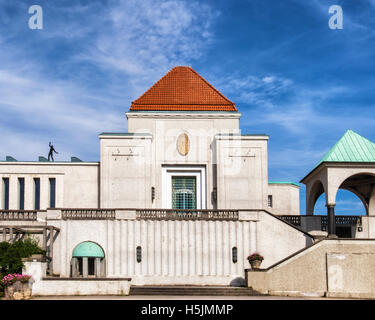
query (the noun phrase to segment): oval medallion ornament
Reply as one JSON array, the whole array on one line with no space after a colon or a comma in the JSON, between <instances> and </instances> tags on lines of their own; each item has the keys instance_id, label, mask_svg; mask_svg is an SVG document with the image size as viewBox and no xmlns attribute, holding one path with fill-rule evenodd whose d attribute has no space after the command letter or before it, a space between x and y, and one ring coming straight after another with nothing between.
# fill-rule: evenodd
<instances>
[{"instance_id":1,"label":"oval medallion ornament","mask_svg":"<svg viewBox=\"0 0 375 320\"><path fill-rule=\"evenodd\" d=\"M179 153L183 156L185 156L188 154L189 150L189 139L187 134L185 133L181 134L180 134L177 140L177 149Z\"/></svg>"}]
</instances>

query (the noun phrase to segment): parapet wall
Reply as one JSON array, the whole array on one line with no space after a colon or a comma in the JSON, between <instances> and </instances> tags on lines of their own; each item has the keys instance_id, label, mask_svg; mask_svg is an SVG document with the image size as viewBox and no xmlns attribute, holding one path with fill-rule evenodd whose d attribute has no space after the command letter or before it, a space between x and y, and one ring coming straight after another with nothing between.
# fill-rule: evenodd
<instances>
[{"instance_id":1,"label":"parapet wall","mask_svg":"<svg viewBox=\"0 0 375 320\"><path fill-rule=\"evenodd\" d=\"M36 220L29 223L45 223L39 230L54 228L53 245L52 247L49 234L38 234L47 250L47 256L52 258L48 273L65 278L71 277L72 254L77 245L86 241L93 242L102 248L105 255L106 278L132 278L133 284L165 284L230 285L235 280L244 281L244 271L249 265L246 258L250 253L259 252L265 257L263 265L269 266L312 243L312 237L290 224L263 210L197 210L182 212L174 210L134 209L48 209L47 211L37 212ZM7 241L13 241L9 229L13 229L12 235L17 231L27 233L27 221L22 221L23 225L18 225L21 221L5 221L0 221L0 236Z\"/></svg>"},{"instance_id":2,"label":"parapet wall","mask_svg":"<svg viewBox=\"0 0 375 320\"><path fill-rule=\"evenodd\" d=\"M260 271L246 270L246 279L248 286L264 294L291 296L317 296L359 298L375 298L375 279L373 276L373 271L375 267L375 239L368 239L364 240L354 239L326 239L320 241L266 269L261 269Z\"/></svg>"},{"instance_id":3,"label":"parapet wall","mask_svg":"<svg viewBox=\"0 0 375 320\"><path fill-rule=\"evenodd\" d=\"M24 262L23 274L28 274L33 276L32 285L32 295L37 296L55 296L88 295L129 295L130 287L131 278L58 278L46 277L46 262L34 261Z\"/></svg>"}]
</instances>

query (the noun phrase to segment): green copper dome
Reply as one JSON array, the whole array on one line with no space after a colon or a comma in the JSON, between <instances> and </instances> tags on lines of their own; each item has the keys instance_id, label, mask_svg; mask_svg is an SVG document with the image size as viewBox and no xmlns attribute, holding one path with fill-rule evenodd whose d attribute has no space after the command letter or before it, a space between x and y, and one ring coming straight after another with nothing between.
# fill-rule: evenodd
<instances>
[{"instance_id":1,"label":"green copper dome","mask_svg":"<svg viewBox=\"0 0 375 320\"><path fill-rule=\"evenodd\" d=\"M332 148L323 158L318 164L318 165L324 162L375 162L375 144L369 140L352 131L353 130L348 130L344 135Z\"/></svg>"},{"instance_id":2,"label":"green copper dome","mask_svg":"<svg viewBox=\"0 0 375 320\"><path fill-rule=\"evenodd\" d=\"M74 250L73 251L73 257L89 257L104 258L104 252L103 250L100 246L95 243L88 241L84 242L83 242L76 246Z\"/></svg>"}]
</instances>

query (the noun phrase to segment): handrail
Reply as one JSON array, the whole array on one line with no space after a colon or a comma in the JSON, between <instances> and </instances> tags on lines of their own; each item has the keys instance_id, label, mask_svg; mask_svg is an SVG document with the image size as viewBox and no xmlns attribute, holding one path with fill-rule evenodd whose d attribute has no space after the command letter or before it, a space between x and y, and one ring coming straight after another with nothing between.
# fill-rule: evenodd
<instances>
[{"instance_id":1,"label":"handrail","mask_svg":"<svg viewBox=\"0 0 375 320\"><path fill-rule=\"evenodd\" d=\"M89 219L96 220L110 220L115 219L115 210L111 209L61 209L62 219L67 220L85 220Z\"/></svg>"},{"instance_id":2,"label":"handrail","mask_svg":"<svg viewBox=\"0 0 375 320\"><path fill-rule=\"evenodd\" d=\"M239 210L220 210L198 209L136 209L136 215L137 219L143 219L166 220L238 220L239 216Z\"/></svg>"},{"instance_id":3,"label":"handrail","mask_svg":"<svg viewBox=\"0 0 375 320\"><path fill-rule=\"evenodd\" d=\"M11 220L9 221L21 220L36 221L37 219L37 211L35 210L0 210L0 220Z\"/></svg>"},{"instance_id":4,"label":"handrail","mask_svg":"<svg viewBox=\"0 0 375 320\"><path fill-rule=\"evenodd\" d=\"M319 215L306 216L302 215L286 215L288 216L283 215L285 216L280 216L280 218L296 226L301 226L301 221L302 217L315 217L316 219L320 219L321 225L324 226L328 225L328 218L327 216ZM352 225L350 226L362 225L362 216L342 216L336 215L335 217L336 225Z\"/></svg>"},{"instance_id":5,"label":"handrail","mask_svg":"<svg viewBox=\"0 0 375 320\"><path fill-rule=\"evenodd\" d=\"M295 215L291 216L293 215L289 215L287 216L280 216L282 219L288 222L293 225L297 226L301 226L301 216Z\"/></svg>"}]
</instances>

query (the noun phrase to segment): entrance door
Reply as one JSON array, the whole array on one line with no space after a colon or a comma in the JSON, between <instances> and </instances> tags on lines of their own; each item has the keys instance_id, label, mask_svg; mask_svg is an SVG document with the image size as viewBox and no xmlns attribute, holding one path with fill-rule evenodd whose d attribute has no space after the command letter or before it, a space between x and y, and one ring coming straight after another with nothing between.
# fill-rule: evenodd
<instances>
[{"instance_id":1,"label":"entrance door","mask_svg":"<svg viewBox=\"0 0 375 320\"><path fill-rule=\"evenodd\" d=\"M172 209L197 209L196 192L196 177L172 176Z\"/></svg>"}]
</instances>

